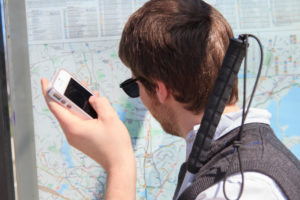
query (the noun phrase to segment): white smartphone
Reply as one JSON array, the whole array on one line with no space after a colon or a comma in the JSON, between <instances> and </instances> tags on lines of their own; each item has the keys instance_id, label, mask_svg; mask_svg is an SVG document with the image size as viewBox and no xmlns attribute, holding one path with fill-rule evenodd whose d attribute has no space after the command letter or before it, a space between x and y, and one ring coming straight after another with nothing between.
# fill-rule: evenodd
<instances>
[{"instance_id":1,"label":"white smartphone","mask_svg":"<svg viewBox=\"0 0 300 200\"><path fill-rule=\"evenodd\" d=\"M97 113L90 104L89 101L90 96L94 96L92 92L81 84L78 80L65 70L60 68L55 74L52 80L47 89L48 95L61 105L67 108L72 112L78 115L84 119L90 119L97 118Z\"/></svg>"}]
</instances>

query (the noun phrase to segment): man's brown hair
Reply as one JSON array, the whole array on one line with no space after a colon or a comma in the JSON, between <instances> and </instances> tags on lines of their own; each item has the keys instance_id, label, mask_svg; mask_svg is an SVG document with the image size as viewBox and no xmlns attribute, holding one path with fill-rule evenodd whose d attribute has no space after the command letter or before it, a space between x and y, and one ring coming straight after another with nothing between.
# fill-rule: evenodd
<instances>
[{"instance_id":1,"label":"man's brown hair","mask_svg":"<svg viewBox=\"0 0 300 200\"><path fill-rule=\"evenodd\" d=\"M119 48L119 56L123 63L130 68L132 72L143 84L150 94L155 92L156 86L154 80L161 80L171 92L176 100L184 104L186 109L196 113L202 112L206 105L222 62L229 44L229 39L233 37L231 27L221 14L213 7L201 0L150 0L130 17L124 28ZM237 102L238 98L237 81L228 103L232 104Z\"/></svg>"}]
</instances>

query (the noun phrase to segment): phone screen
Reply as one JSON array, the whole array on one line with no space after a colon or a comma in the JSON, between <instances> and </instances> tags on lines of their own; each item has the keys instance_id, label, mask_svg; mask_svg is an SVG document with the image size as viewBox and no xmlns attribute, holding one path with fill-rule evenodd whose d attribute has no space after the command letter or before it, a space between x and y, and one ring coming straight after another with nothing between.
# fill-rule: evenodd
<instances>
[{"instance_id":1,"label":"phone screen","mask_svg":"<svg viewBox=\"0 0 300 200\"><path fill-rule=\"evenodd\" d=\"M67 97L79 107L83 110L93 118L97 118L97 114L90 104L89 101L90 96L92 96L93 95L89 92L79 84L73 79L71 78L65 91L64 95Z\"/></svg>"}]
</instances>

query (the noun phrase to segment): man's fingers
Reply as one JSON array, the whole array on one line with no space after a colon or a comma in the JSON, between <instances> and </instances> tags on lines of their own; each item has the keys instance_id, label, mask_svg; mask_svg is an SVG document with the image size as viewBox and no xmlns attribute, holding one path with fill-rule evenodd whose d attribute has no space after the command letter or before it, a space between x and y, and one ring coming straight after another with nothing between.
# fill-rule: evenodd
<instances>
[{"instance_id":1,"label":"man's fingers","mask_svg":"<svg viewBox=\"0 0 300 200\"><path fill-rule=\"evenodd\" d=\"M48 97L47 92L47 88L49 84L49 81L47 79L43 78L41 80L42 91L44 96L46 100L46 101L49 99L46 99Z\"/></svg>"},{"instance_id":2,"label":"man's fingers","mask_svg":"<svg viewBox=\"0 0 300 200\"><path fill-rule=\"evenodd\" d=\"M60 105L56 102L48 95L47 90L49 83L49 82L47 79L43 78L41 80L42 91L45 99L49 108L54 115L61 124L74 123L73 120L78 120L79 118L64 107Z\"/></svg>"},{"instance_id":3,"label":"man's fingers","mask_svg":"<svg viewBox=\"0 0 300 200\"><path fill-rule=\"evenodd\" d=\"M41 80L42 92L47 104L49 105L47 106L51 109L53 103L57 103L55 102L54 102L52 98L48 95L47 90L49 85L49 81L45 78L42 78Z\"/></svg>"},{"instance_id":4,"label":"man's fingers","mask_svg":"<svg viewBox=\"0 0 300 200\"><path fill-rule=\"evenodd\" d=\"M94 90L93 93L96 97L100 97L100 93L98 91Z\"/></svg>"},{"instance_id":5,"label":"man's fingers","mask_svg":"<svg viewBox=\"0 0 300 200\"><path fill-rule=\"evenodd\" d=\"M81 81L81 84L86 87L88 87L88 83L84 81Z\"/></svg>"}]
</instances>

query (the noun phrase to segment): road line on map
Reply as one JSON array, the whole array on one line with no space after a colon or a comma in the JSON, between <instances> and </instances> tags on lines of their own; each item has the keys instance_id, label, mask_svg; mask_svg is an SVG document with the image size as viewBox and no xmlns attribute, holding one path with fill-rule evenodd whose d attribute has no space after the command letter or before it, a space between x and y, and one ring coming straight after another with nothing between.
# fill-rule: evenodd
<instances>
[{"instance_id":1,"label":"road line on map","mask_svg":"<svg viewBox=\"0 0 300 200\"><path fill-rule=\"evenodd\" d=\"M61 198L67 200L71 200L69 198L65 197L64 196L60 194L56 191L44 186L40 185L39 184L38 188L43 191L46 192L50 193Z\"/></svg>"}]
</instances>

